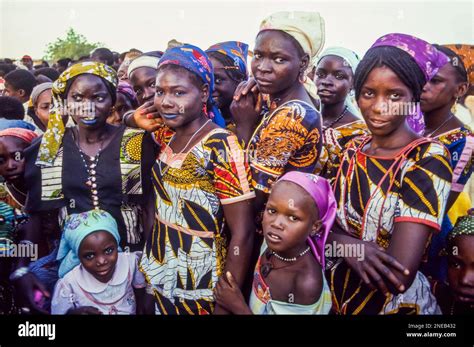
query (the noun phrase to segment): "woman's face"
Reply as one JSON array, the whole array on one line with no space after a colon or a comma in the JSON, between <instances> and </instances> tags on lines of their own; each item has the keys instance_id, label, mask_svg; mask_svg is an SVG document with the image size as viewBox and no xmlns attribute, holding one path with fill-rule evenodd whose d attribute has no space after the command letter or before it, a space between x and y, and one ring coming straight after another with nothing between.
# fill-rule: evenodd
<instances>
[{"instance_id":1,"label":"woman's face","mask_svg":"<svg viewBox=\"0 0 474 347\"><path fill-rule=\"evenodd\" d=\"M39 118L44 126L47 126L49 119L49 113L52 101L52 90L50 89L46 89L48 90L43 91L38 97L37 101L34 106L35 113Z\"/></svg>"},{"instance_id":2,"label":"woman's face","mask_svg":"<svg viewBox=\"0 0 474 347\"><path fill-rule=\"evenodd\" d=\"M315 75L315 81L317 88L317 92L323 104L332 105L341 102L345 100L352 87L353 74L351 68L343 58L336 56L329 55L321 59L317 67Z\"/></svg>"},{"instance_id":3,"label":"woman's face","mask_svg":"<svg viewBox=\"0 0 474 347\"><path fill-rule=\"evenodd\" d=\"M304 58L300 57L295 43L282 32L275 30L268 30L262 32L257 36L255 45L254 54L251 64L252 73L255 78L261 93L273 95L279 93L291 87L296 83L298 83L298 79L301 72L306 70L309 60L306 54Z\"/></svg>"},{"instance_id":4,"label":"woman's face","mask_svg":"<svg viewBox=\"0 0 474 347\"><path fill-rule=\"evenodd\" d=\"M224 109L229 107L233 100L233 96L239 82L235 81L228 76L224 68L224 65L218 60L212 57L209 57L214 68L214 77L215 83L214 88L214 92L212 96L216 104L220 109Z\"/></svg>"},{"instance_id":5,"label":"woman's face","mask_svg":"<svg viewBox=\"0 0 474 347\"><path fill-rule=\"evenodd\" d=\"M421 97L420 104L422 112L430 112L442 108L448 104L455 102L457 94L459 93L459 88L464 84L458 81L458 74L454 67L449 63L442 67L434 77L425 84Z\"/></svg>"},{"instance_id":6,"label":"woman's face","mask_svg":"<svg viewBox=\"0 0 474 347\"><path fill-rule=\"evenodd\" d=\"M26 142L18 138L11 136L4 136L0 138L0 175L9 183L16 183L20 181L23 177L24 171L24 156L23 154L24 150L28 145Z\"/></svg>"},{"instance_id":7,"label":"woman's face","mask_svg":"<svg viewBox=\"0 0 474 347\"><path fill-rule=\"evenodd\" d=\"M113 107L112 97L103 80L97 76L89 74L85 74L77 77L72 83L67 95L67 108L69 114L80 128L92 129L99 128L105 125L107 119L110 115Z\"/></svg>"},{"instance_id":8,"label":"woman's face","mask_svg":"<svg viewBox=\"0 0 474 347\"><path fill-rule=\"evenodd\" d=\"M470 235L462 235L455 238L449 255L448 256L448 281L450 286L453 291L456 300L468 304L474 304L474 236Z\"/></svg>"},{"instance_id":9,"label":"woman's face","mask_svg":"<svg viewBox=\"0 0 474 347\"><path fill-rule=\"evenodd\" d=\"M182 127L201 116L203 105L207 100L209 95L208 85L204 84L200 89L197 85L191 73L182 68L165 68L159 69L156 81L156 92L154 100L155 107L167 126L174 129Z\"/></svg>"},{"instance_id":10,"label":"woman's face","mask_svg":"<svg viewBox=\"0 0 474 347\"><path fill-rule=\"evenodd\" d=\"M129 79L137 96L138 101L140 106L148 101L152 101L155 94L155 85L157 74L157 70L149 67L141 67L132 71L131 76L130 74Z\"/></svg>"},{"instance_id":11,"label":"woman's face","mask_svg":"<svg viewBox=\"0 0 474 347\"><path fill-rule=\"evenodd\" d=\"M387 136L404 124L405 124L406 117L412 108L413 104L413 95L411 91L398 77L390 68L384 66L374 68L369 74L361 89L361 92L358 100L358 104L364 119L369 129L374 135L381 136Z\"/></svg>"}]
</instances>

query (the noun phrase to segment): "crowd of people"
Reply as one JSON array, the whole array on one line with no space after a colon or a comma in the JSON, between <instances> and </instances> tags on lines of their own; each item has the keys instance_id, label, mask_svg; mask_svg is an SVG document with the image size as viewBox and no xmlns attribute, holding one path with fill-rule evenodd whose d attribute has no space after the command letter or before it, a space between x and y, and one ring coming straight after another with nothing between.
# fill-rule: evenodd
<instances>
[{"instance_id":1,"label":"crowd of people","mask_svg":"<svg viewBox=\"0 0 474 347\"><path fill-rule=\"evenodd\" d=\"M473 170L474 135L470 127L474 114L474 46L465 44L440 45L406 34L388 33L375 41L363 56L346 47L325 47L325 21L318 12L276 12L262 20L252 52L247 44L235 40L213 44L206 50L174 40L160 50L145 53L135 49L119 54L102 47L75 61L66 56L50 67L45 60L35 67L29 55L18 61L3 58L0 62L0 176L4 179L0 191L0 312L4 314L367 314L472 314L474 310L474 214L470 176Z\"/></svg>"}]
</instances>

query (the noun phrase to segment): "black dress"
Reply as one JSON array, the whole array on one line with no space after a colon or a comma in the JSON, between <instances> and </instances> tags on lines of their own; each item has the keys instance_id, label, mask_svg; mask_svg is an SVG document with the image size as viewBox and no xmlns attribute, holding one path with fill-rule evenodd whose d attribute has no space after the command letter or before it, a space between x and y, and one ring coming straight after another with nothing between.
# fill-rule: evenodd
<instances>
[{"instance_id":1,"label":"black dress","mask_svg":"<svg viewBox=\"0 0 474 347\"><path fill-rule=\"evenodd\" d=\"M129 214L122 212L130 206L141 206L143 202L143 193L151 189L151 170L155 157L155 146L150 134L138 131L132 136L140 136L131 141L124 141L125 126L121 126L117 131L108 145L102 149L96 164L96 187L98 199L98 207L110 213L116 219L121 237L121 247L129 246L132 251L142 248L143 239L130 237L130 224L138 224L142 223L141 216L141 208L135 209L130 208ZM60 198L49 200L43 198L42 191L44 187L42 170L35 164L40 144L39 140L25 151L26 162L25 169L25 177L28 193L26 204L26 212L31 213L49 210L64 209L68 214L81 213L94 209L91 187L86 184L89 178L84 160L81 154L74 138L74 133L71 128L67 128L63 138L62 168L60 177L62 194ZM128 184L127 177L124 181L120 157L134 151L140 173L138 179L133 184L142 186L138 193L130 194L124 193L124 185ZM142 228L140 224L134 227Z\"/></svg>"}]
</instances>

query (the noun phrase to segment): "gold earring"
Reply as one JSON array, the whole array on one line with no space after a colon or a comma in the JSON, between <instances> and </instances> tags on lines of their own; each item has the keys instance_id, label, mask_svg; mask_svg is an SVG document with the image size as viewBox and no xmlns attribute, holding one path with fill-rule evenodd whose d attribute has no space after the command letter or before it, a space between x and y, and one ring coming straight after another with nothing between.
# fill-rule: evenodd
<instances>
[{"instance_id":1,"label":"gold earring","mask_svg":"<svg viewBox=\"0 0 474 347\"><path fill-rule=\"evenodd\" d=\"M451 109L451 113L454 114L456 114L457 110L457 106L459 99L459 97L456 97L455 103L453 105Z\"/></svg>"}]
</instances>

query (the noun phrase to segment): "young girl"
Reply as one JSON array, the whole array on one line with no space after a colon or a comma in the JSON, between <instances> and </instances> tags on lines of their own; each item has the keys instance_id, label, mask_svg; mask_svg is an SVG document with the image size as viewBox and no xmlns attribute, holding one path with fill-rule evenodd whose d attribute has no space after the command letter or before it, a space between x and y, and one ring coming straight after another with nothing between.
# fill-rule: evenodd
<instances>
[{"instance_id":1,"label":"young girl","mask_svg":"<svg viewBox=\"0 0 474 347\"><path fill-rule=\"evenodd\" d=\"M158 66L154 104L160 115L160 120L136 117L137 124L147 129L158 121L158 130L153 133L155 141L161 151L152 169L152 179L154 194L154 212L156 217L152 232L147 239L143 256L140 263L140 270L145 274L148 284L148 292L153 294L156 305L156 314L205 314L224 312L215 306L212 291L221 274L226 270L233 271L240 286L247 271L252 240L251 236L254 231L252 220L252 201L254 194L249 183L249 169L237 139L231 132L216 125L211 120L218 111L213 102L214 79L212 66L206 54L200 48L190 45L185 45L167 50Z\"/></svg>"},{"instance_id":2,"label":"young girl","mask_svg":"<svg viewBox=\"0 0 474 347\"><path fill-rule=\"evenodd\" d=\"M94 210L78 214L70 215L66 221L57 257L60 261L59 272L60 278L56 285L52 302L52 314L136 314L136 296L134 291L138 291L138 296L144 294L145 281L143 276L138 270L138 253L121 253L118 246L120 238L116 221L109 213L101 210Z\"/></svg>"},{"instance_id":3,"label":"young girl","mask_svg":"<svg viewBox=\"0 0 474 347\"><path fill-rule=\"evenodd\" d=\"M429 275L439 280L446 280L447 272L447 258L439 253L446 248L447 237L458 217L465 215L467 209L472 206L469 196L464 190L464 186L468 182L474 167L473 163L474 135L471 129L455 116L453 109L460 98L464 96L468 88L468 75L461 58L448 48L435 45L436 48L450 58L450 62L444 65L433 78L424 86L421 98L421 109L424 113L425 126L424 135L438 140L445 145L451 155L450 163L453 170L453 177L451 190L446 209L447 213L443 220L441 232L434 236L430 248L429 260L425 272Z\"/></svg>"},{"instance_id":4,"label":"young girl","mask_svg":"<svg viewBox=\"0 0 474 347\"><path fill-rule=\"evenodd\" d=\"M414 105L419 102L423 87L448 60L446 56L421 39L403 34L388 34L378 39L362 59L356 71L354 85L358 105L372 135L353 140L340 158L340 165L335 174L334 190L338 206L336 222L329 237L330 241L364 248L364 259L360 261L348 254L338 260L329 273L334 309L339 314L435 314L440 312L426 278L419 270L421 262L432 234L439 230L450 189L452 173L449 163L449 154L442 144L420 136L412 130L407 122L407 117L417 109Z\"/></svg>"},{"instance_id":5,"label":"young girl","mask_svg":"<svg viewBox=\"0 0 474 347\"><path fill-rule=\"evenodd\" d=\"M261 255L255 268L253 285L249 308L230 271L226 273L227 280L219 281L215 291L215 296L218 304L235 314L327 314L331 307L331 295L323 273L325 262L324 253L326 239L334 220L336 211L336 202L329 183L325 179L315 175L292 171L282 176L273 187L266 206L262 223L265 241L261 250Z\"/></svg>"},{"instance_id":6,"label":"young girl","mask_svg":"<svg viewBox=\"0 0 474 347\"><path fill-rule=\"evenodd\" d=\"M448 245L447 249L448 261L448 281L447 285L441 281L437 282L433 285L433 292L437 299L443 314L447 315L460 314L474 314L474 209L471 209L467 215L459 218L453 230L448 236Z\"/></svg>"}]
</instances>

